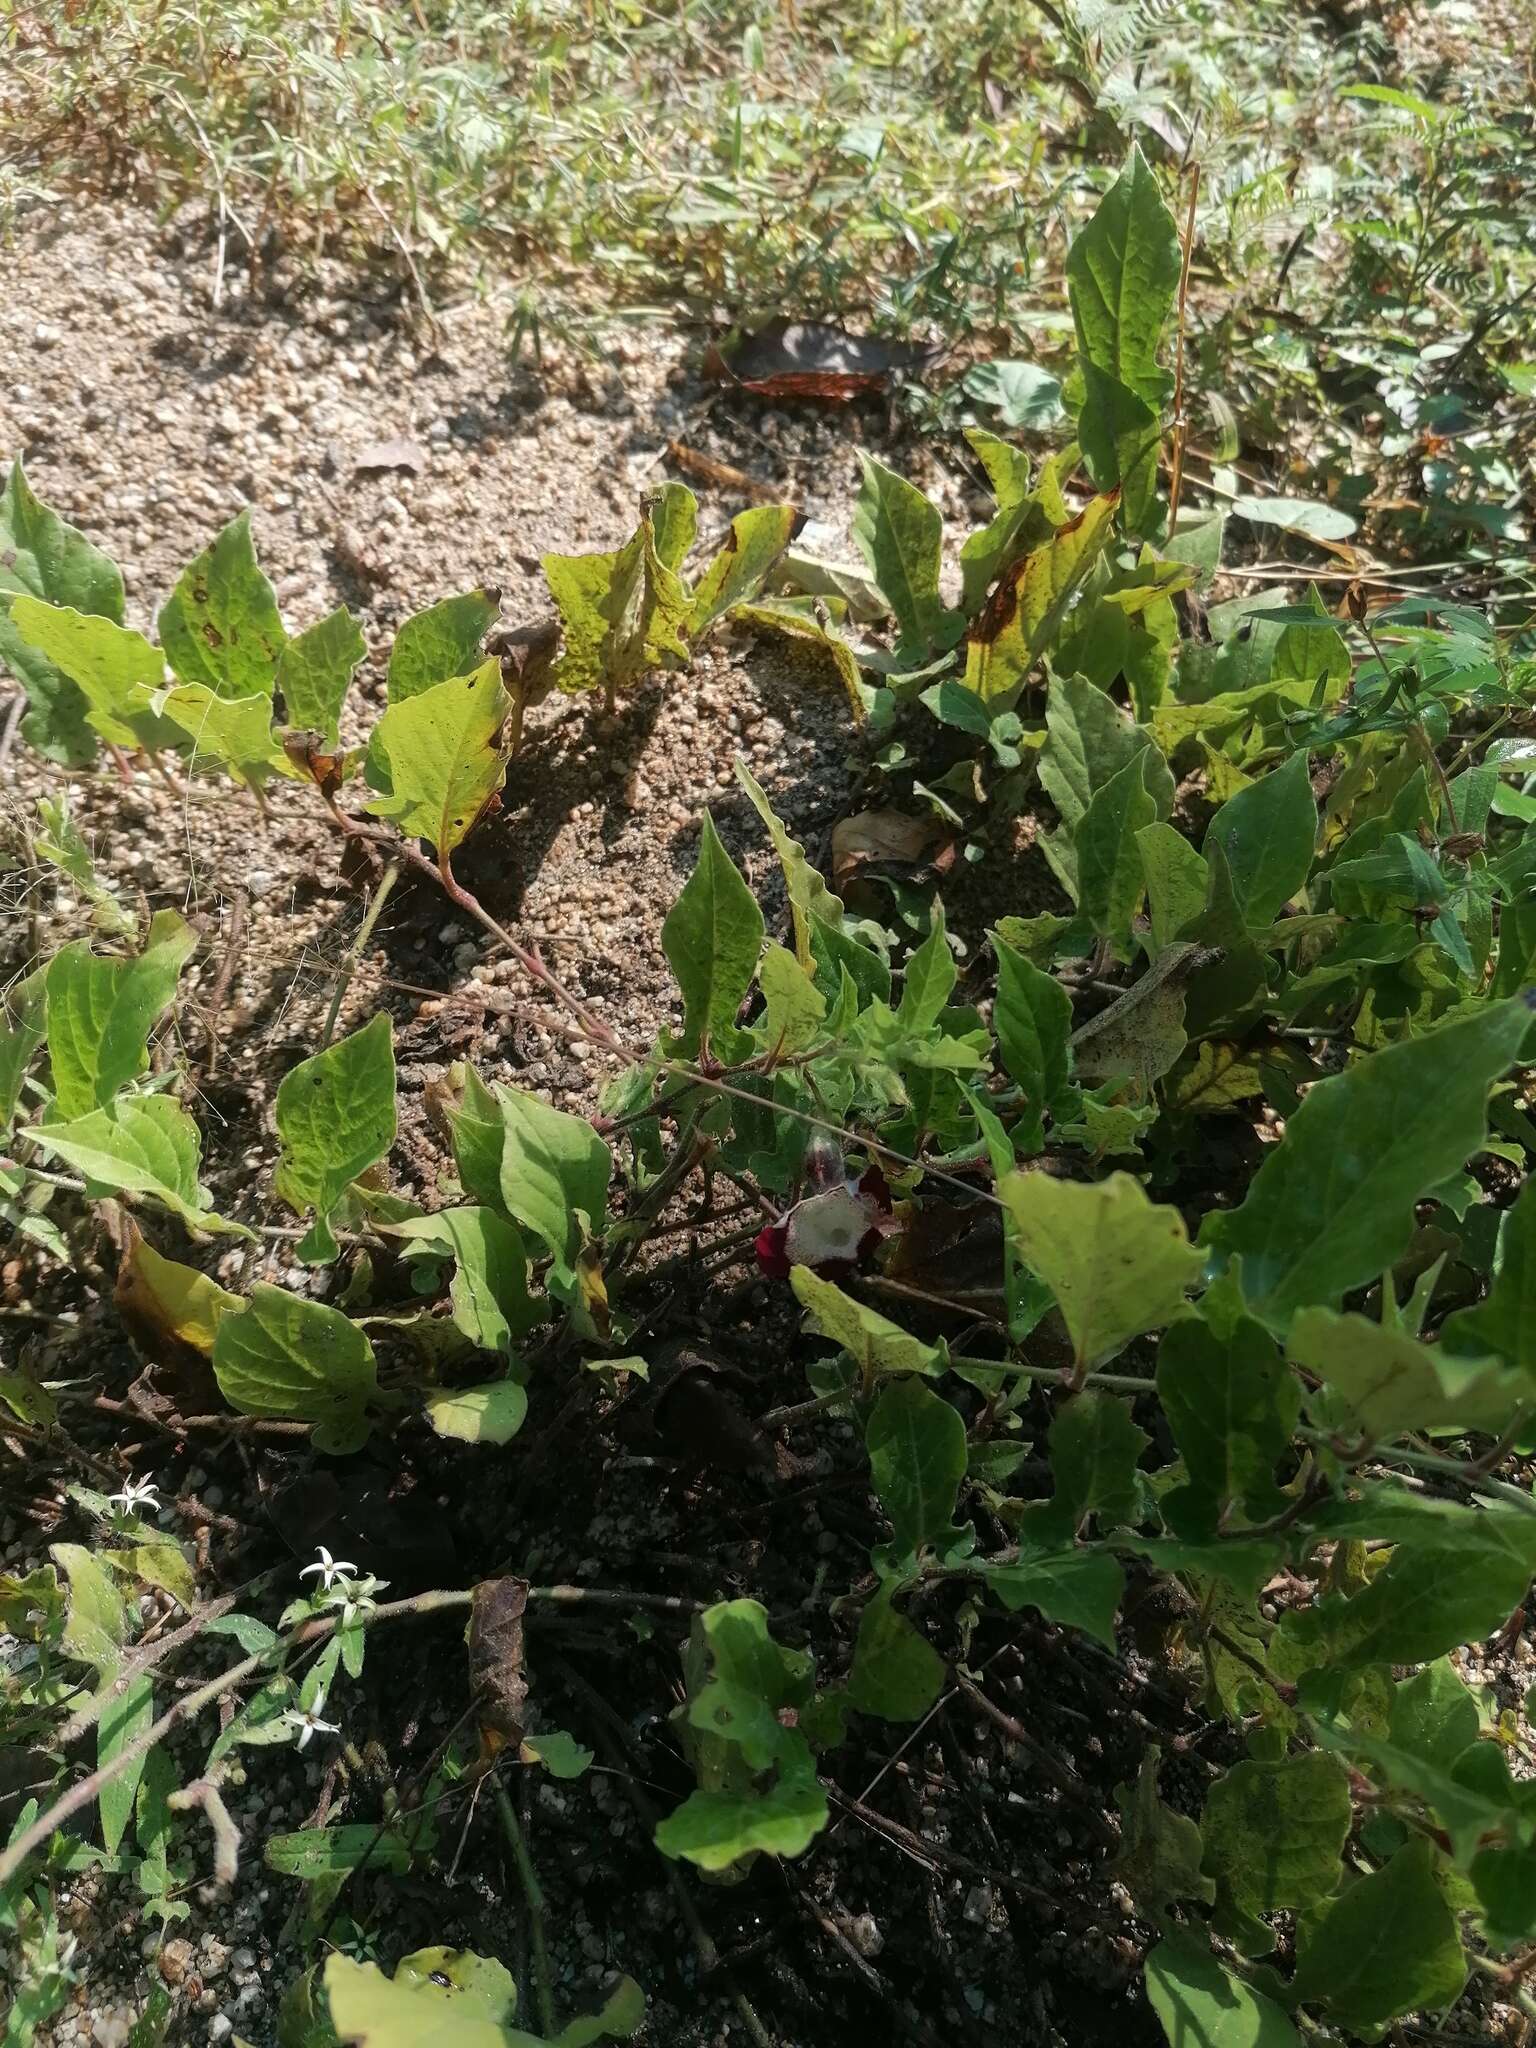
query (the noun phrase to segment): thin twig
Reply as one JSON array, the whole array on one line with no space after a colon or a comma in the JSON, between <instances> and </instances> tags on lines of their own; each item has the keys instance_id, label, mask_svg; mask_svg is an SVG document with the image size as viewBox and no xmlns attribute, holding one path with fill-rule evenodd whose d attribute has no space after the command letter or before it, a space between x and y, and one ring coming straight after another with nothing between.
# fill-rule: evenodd
<instances>
[{"instance_id":1,"label":"thin twig","mask_svg":"<svg viewBox=\"0 0 1536 2048\"><path fill-rule=\"evenodd\" d=\"M204 1016L207 1039L207 1074L210 1079L216 1074L220 1054L219 1021L226 1002L244 934L248 897L245 887L236 887L232 893L230 920L224 955Z\"/></svg>"},{"instance_id":2,"label":"thin twig","mask_svg":"<svg viewBox=\"0 0 1536 2048\"><path fill-rule=\"evenodd\" d=\"M1184 383L1186 311L1195 229L1195 215L1201 175L1199 162L1192 165L1191 186L1186 218L1177 309L1177 328L1172 465L1168 522L1170 534L1176 525L1182 488L1185 441L1187 437Z\"/></svg>"},{"instance_id":3,"label":"thin twig","mask_svg":"<svg viewBox=\"0 0 1536 2048\"><path fill-rule=\"evenodd\" d=\"M399 877L400 865L397 860L387 867L371 900L367 903L363 919L347 958L335 978L331 1000L319 1040L319 1050L329 1046L335 1031L341 1007L362 954L368 943L387 899Z\"/></svg>"}]
</instances>

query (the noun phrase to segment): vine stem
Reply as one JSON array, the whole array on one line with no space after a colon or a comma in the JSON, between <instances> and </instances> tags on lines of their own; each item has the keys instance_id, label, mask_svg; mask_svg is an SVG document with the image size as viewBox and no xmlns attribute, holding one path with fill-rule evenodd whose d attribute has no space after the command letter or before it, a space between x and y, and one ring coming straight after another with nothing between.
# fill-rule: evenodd
<instances>
[{"instance_id":1,"label":"vine stem","mask_svg":"<svg viewBox=\"0 0 1536 2048\"><path fill-rule=\"evenodd\" d=\"M541 2031L551 2039L556 2031L551 1969L545 1934L543 1893L532 1860L525 1833L501 1778L497 1776L493 1782L493 1792L498 1814L511 1851L526 1905L531 1966Z\"/></svg>"},{"instance_id":2,"label":"vine stem","mask_svg":"<svg viewBox=\"0 0 1536 2048\"><path fill-rule=\"evenodd\" d=\"M126 1744L106 1763L67 1790L0 1854L0 1888L10 1881L31 1851L42 1845L65 1820L95 1802L103 1789L177 1728L267 1666L276 1652L328 1639L340 1625L340 1612L333 1616L317 1616L299 1624L277 1643L249 1656L182 1697L138 1737ZM470 1605L474 1591L436 1589L404 1600L383 1604L355 1618L366 1628L393 1619L415 1618Z\"/></svg>"}]
</instances>

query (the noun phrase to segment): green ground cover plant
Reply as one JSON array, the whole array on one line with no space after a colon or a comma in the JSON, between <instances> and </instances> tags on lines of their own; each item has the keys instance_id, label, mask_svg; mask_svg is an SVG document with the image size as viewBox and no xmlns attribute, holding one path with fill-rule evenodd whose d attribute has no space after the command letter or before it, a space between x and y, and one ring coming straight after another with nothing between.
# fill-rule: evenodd
<instances>
[{"instance_id":1,"label":"green ground cover plant","mask_svg":"<svg viewBox=\"0 0 1536 2048\"><path fill-rule=\"evenodd\" d=\"M853 527L883 613L876 633L786 576L787 508L741 513L721 554L692 572L695 504L678 484L649 496L624 548L544 562L560 631L548 684L610 699L657 669L683 677L699 638L726 622L813 642L893 788L975 834L1030 807L1066 911L999 918L978 988L935 896L918 931L853 918L741 764L737 773L781 864L792 924L782 945L710 822L663 935L682 1020L655 1048L626 1046L462 885L453 857L501 795L523 685L482 649L495 607L480 591L446 598L400 630L385 705L363 746L339 746L340 715L363 645L344 611L290 638L241 515L181 575L150 640L125 625L117 570L11 472L0 654L28 692L27 740L70 768L143 754L165 775L226 777L232 802L313 803L370 864L375 902L409 866L502 940L572 1030L627 1057L591 1119L459 1068L448 1108L455 1172L431 1210L379 1180L397 1125L392 1025L384 1013L295 1063L277 1090L274 1199L303 1231L294 1259L347 1275L324 1299L268 1284L226 1290L196 1263L217 1238L251 1233L211 1208L175 1062L147 1058L196 938L175 912L144 920L100 882L63 806L45 805L33 846L83 890L96 925L8 991L0 1050L0 1202L11 1228L67 1263L72 1208L116 1204L138 1313L204 1362L230 1412L304 1425L335 1456L419 1419L448 1441L501 1446L592 1371L616 1383L644 1368L626 1295L650 1227L697 1174L724 1170L777 1210L759 1253L801 1307L816 1354L799 1420L851 1419L888 1532L841 1598L853 1640L846 1671L821 1671L747 1598L696 1613L674 1727L697 1788L655 1826L659 1851L724 1882L807 1849L830 1818L823 1772L856 1716L916 1724L968 1672L956 1600L1033 1611L1112 1650L1129 1571L1177 1587L1180 1657L1242 1746L1193 1814L1163 1802L1155 1753L1123 1792L1117 1869L1155 1935L1145 1988L1172 2044L1378 2039L1402 2015L1451 2007L1476 1969L1517 1996L1536 1941L1536 1829L1525 1718L1491 1711L1454 1659L1510 1622L1536 1573L1536 1497L1497 1468L1536 1443L1536 1207L1526 1182L1536 1041L1535 662L1528 630L1455 602L1225 602L1196 638L1178 601L1207 589L1221 562L1224 518L1182 474L1180 288L1189 256L1157 175L1134 149L1066 261L1075 361L1060 390L1069 438L1042 463L973 428L996 508L947 565L938 510L897 471L868 458ZM580 1592L507 1577L400 1598L324 1551L302 1598L200 1602L191 1563L135 1487L70 1489L94 1533L24 1580L0 1579L0 1617L32 1653L0 1693L6 1742L37 1753L39 1776L0 1856L0 1901L29 1965L4 2038L25 2044L71 1982L54 1890L85 1864L120 1871L167 1920L198 1857L235 1854L222 1792L244 1744L309 1743L383 1627L462 1609L482 1751L450 1751L418 1808L267 1841L268 1864L303 1880L321 1917L359 1866L409 1870L435 1854L434 1802L508 1748L524 1767L577 1777L593 1758L572 1733L524 1731L521 1614ZM384 1971L339 1953L296 1983L283 2022L292 2041L586 2042L637 2030L643 1993L625 1982L594 2019L559 2015L535 1944L530 2035L499 1963L428 1950ZM962 1341L871 1307L859 1275L957 1188L998 1216L1003 1314ZM10 1435L69 1438L71 1394L15 1368L0 1375ZM1222 1186L1193 1197L1189 1168L1217 1122L1253 1139ZM1044 1389L1051 1493L1016 1495L1027 1403ZM195 1636L242 1653L192 1690L169 1689L173 1653ZM370 1304L369 1244L407 1260L416 1304ZM228 1698L241 1702L189 1777L167 1744ZM155 1587L186 1611L182 1627L146 1636L136 1595ZM94 1769L65 1757L94 1730ZM517 1814L497 1806L525 1872Z\"/></svg>"}]
</instances>

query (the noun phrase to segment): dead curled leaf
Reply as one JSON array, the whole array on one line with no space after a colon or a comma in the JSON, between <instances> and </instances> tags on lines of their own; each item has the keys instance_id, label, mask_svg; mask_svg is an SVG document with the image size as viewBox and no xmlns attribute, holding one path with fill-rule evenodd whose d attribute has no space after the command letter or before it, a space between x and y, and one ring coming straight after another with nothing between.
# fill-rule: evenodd
<instances>
[{"instance_id":1,"label":"dead curled leaf","mask_svg":"<svg viewBox=\"0 0 1536 2048\"><path fill-rule=\"evenodd\" d=\"M685 474L709 486L750 503L779 503L780 494L772 485L758 481L742 470L715 458L676 439L667 442L667 453L673 464Z\"/></svg>"},{"instance_id":2,"label":"dead curled leaf","mask_svg":"<svg viewBox=\"0 0 1536 2048\"><path fill-rule=\"evenodd\" d=\"M924 346L851 333L831 324L793 321L779 317L741 341L728 358L715 346L706 355L706 368L715 376L761 396L780 399L816 399L839 403L883 391L896 373L913 371L929 363L937 352Z\"/></svg>"},{"instance_id":3,"label":"dead curled leaf","mask_svg":"<svg viewBox=\"0 0 1536 2048\"><path fill-rule=\"evenodd\" d=\"M528 1690L524 1667L524 1621L529 1583L517 1578L508 1577L482 1582L474 1588L467 1639L470 1685L482 1733L491 1751L508 1743L515 1748L522 1740L523 1716Z\"/></svg>"},{"instance_id":4,"label":"dead curled leaf","mask_svg":"<svg viewBox=\"0 0 1536 2048\"><path fill-rule=\"evenodd\" d=\"M832 833L833 886L839 893L866 868L873 865L916 868L940 865L940 853L950 842L950 829L933 813L915 817L892 810L870 810L840 821Z\"/></svg>"}]
</instances>

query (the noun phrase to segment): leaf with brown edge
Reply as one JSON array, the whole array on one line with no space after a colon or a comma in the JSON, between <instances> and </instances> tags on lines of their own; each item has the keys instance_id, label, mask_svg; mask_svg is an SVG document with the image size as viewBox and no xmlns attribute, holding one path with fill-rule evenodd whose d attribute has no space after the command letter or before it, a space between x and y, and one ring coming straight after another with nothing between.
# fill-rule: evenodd
<instances>
[{"instance_id":1,"label":"leaf with brown edge","mask_svg":"<svg viewBox=\"0 0 1536 2048\"><path fill-rule=\"evenodd\" d=\"M242 1308L242 1301L200 1271L165 1257L146 1241L136 1221L124 1211L117 1211L117 1227L121 1252L113 1304L134 1348L152 1374L163 1377L187 1409L202 1412L215 1403L217 1388L210 1361L219 1318L228 1310Z\"/></svg>"},{"instance_id":2,"label":"leaf with brown edge","mask_svg":"<svg viewBox=\"0 0 1536 2048\"><path fill-rule=\"evenodd\" d=\"M529 1690L524 1668L525 1645L524 1622L529 1587L523 1578L506 1577L480 1582L473 1591L467 1638L470 1686L485 1747L493 1754L507 1743L515 1748L522 1741L524 1708Z\"/></svg>"},{"instance_id":3,"label":"leaf with brown edge","mask_svg":"<svg viewBox=\"0 0 1536 2048\"><path fill-rule=\"evenodd\" d=\"M1038 658L1048 650L1073 598L1110 536L1120 493L1112 491L1097 497L1053 537L1005 572L966 638L965 686L989 703L1002 704L1017 698Z\"/></svg>"}]
</instances>

